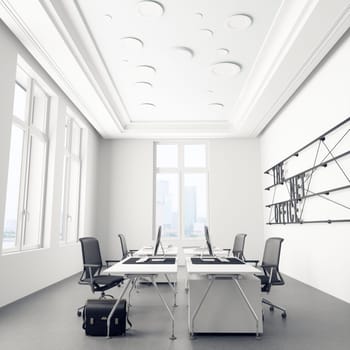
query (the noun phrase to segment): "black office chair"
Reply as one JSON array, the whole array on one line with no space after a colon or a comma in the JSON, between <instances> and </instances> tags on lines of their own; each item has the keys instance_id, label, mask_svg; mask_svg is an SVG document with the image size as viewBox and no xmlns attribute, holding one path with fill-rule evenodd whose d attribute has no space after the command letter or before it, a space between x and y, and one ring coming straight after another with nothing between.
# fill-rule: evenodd
<instances>
[{"instance_id":1,"label":"black office chair","mask_svg":"<svg viewBox=\"0 0 350 350\"><path fill-rule=\"evenodd\" d=\"M245 241L247 234L240 233L242 234L237 234L235 237L232 252L233 256L239 259L244 260L244 251Z\"/></svg>"},{"instance_id":2,"label":"black office chair","mask_svg":"<svg viewBox=\"0 0 350 350\"><path fill-rule=\"evenodd\" d=\"M97 292L101 292L100 299L105 298L107 296L113 297L110 295L106 295L104 292L116 286L118 286L123 282L124 278L120 276L103 275L101 272L103 266L102 261L100 250L99 243L97 239L93 237L85 237L79 239L81 244L83 261L83 271L81 275L78 283L84 285L89 285L93 293ZM77 311L77 315L81 317L81 311L84 306L80 306Z\"/></svg>"},{"instance_id":3,"label":"black office chair","mask_svg":"<svg viewBox=\"0 0 350 350\"><path fill-rule=\"evenodd\" d=\"M262 288L261 287L262 292L269 293L272 286L280 286L285 284L285 283L279 271L279 266L281 247L282 243L284 239L277 237L273 237L266 240L265 245L264 251L263 258L261 265L262 271L265 273L262 275L255 275L260 279ZM281 318L286 318L287 314L285 309L273 303L267 299L263 298L262 301L265 304L269 305L270 312L276 308L282 311ZM245 260L248 262L257 262L254 260Z\"/></svg>"},{"instance_id":4,"label":"black office chair","mask_svg":"<svg viewBox=\"0 0 350 350\"><path fill-rule=\"evenodd\" d=\"M128 250L126 240L124 235L122 234L118 234L118 236L120 240L122 255L122 259L124 259L128 257L128 256L132 256L137 250Z\"/></svg>"}]
</instances>

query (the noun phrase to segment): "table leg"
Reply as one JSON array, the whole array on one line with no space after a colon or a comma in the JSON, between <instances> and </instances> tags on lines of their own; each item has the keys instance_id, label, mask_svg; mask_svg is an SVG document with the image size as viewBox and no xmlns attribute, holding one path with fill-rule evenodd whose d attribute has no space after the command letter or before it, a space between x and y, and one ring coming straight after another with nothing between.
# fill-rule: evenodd
<instances>
[{"instance_id":1,"label":"table leg","mask_svg":"<svg viewBox=\"0 0 350 350\"><path fill-rule=\"evenodd\" d=\"M255 311L250 303L248 298L245 293L237 279L238 278L232 277L233 280L237 286L240 292L240 293L249 309L254 318L256 322L256 338L260 338L259 329L259 319Z\"/></svg>"},{"instance_id":2,"label":"table leg","mask_svg":"<svg viewBox=\"0 0 350 350\"><path fill-rule=\"evenodd\" d=\"M127 290L130 285L130 284L134 279L135 278L130 278L128 282L124 288L120 296L114 305L108 316L107 321L107 338L110 338L110 325L111 319L115 311L121 300L125 294Z\"/></svg>"},{"instance_id":3,"label":"table leg","mask_svg":"<svg viewBox=\"0 0 350 350\"><path fill-rule=\"evenodd\" d=\"M169 278L167 274L164 274L168 284L172 290L173 292L174 298L174 302L173 306L175 307L179 306L176 303L176 296L177 292L176 287L172 285Z\"/></svg>"},{"instance_id":4,"label":"table leg","mask_svg":"<svg viewBox=\"0 0 350 350\"><path fill-rule=\"evenodd\" d=\"M171 318L172 324L172 333L170 337L171 340L175 340L176 338L174 334L174 316L169 307L167 303L161 294L154 277L153 275L152 279L152 283L156 290L160 298L168 311L169 314Z\"/></svg>"},{"instance_id":5,"label":"table leg","mask_svg":"<svg viewBox=\"0 0 350 350\"><path fill-rule=\"evenodd\" d=\"M210 289L215 279L215 277L214 275L208 284L208 285L203 296L198 305L195 311L192 316L191 321L190 337L193 339L194 337L194 322L197 315L204 301L207 296Z\"/></svg>"}]
</instances>

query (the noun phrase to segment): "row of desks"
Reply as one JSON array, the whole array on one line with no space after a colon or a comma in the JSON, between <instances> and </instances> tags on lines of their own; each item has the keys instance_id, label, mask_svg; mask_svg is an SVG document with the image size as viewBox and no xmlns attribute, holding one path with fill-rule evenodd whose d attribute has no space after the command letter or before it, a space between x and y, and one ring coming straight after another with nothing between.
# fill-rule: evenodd
<instances>
[{"instance_id":1,"label":"row of desks","mask_svg":"<svg viewBox=\"0 0 350 350\"><path fill-rule=\"evenodd\" d=\"M188 289L188 326L191 337L196 333L207 332L255 333L258 338L263 333L262 322L262 315L260 289L260 281L253 275L260 272L257 268L249 264L226 262L204 256L200 257L196 248L190 248L185 252L187 276L186 289ZM151 283L168 313L171 321L171 334L170 339L175 339L175 323L174 310L167 302L159 290L157 279L163 275L173 294L173 308L176 304L177 284L172 282L178 271L177 254L177 247L172 247L165 249L164 256L150 257L145 263L138 260L151 252L151 248L145 247L136 254L108 268L105 272L112 275L124 275L127 279L119 297L107 320L107 332L109 336L109 328L112 316L119 302L129 290L129 294L141 278L146 279ZM192 258L197 252L197 258ZM225 253L217 255L228 255Z\"/></svg>"}]
</instances>

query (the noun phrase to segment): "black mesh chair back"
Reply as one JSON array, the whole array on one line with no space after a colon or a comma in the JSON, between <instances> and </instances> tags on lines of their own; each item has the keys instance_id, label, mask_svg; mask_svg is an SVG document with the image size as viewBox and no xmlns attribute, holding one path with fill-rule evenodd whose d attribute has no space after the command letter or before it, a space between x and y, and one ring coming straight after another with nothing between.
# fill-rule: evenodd
<instances>
[{"instance_id":1,"label":"black mesh chair back","mask_svg":"<svg viewBox=\"0 0 350 350\"><path fill-rule=\"evenodd\" d=\"M129 253L126 242L125 236L122 234L117 235L119 236L121 247L122 255L122 259L126 259L124 258L128 257Z\"/></svg>"},{"instance_id":2,"label":"black mesh chair back","mask_svg":"<svg viewBox=\"0 0 350 350\"><path fill-rule=\"evenodd\" d=\"M90 278L90 272L91 270L92 277L100 273L102 266L102 260L100 250L99 243L97 239L93 237L85 237L79 239L81 244L83 261L84 265L84 271L86 278ZM86 265L97 265L89 268L85 266Z\"/></svg>"},{"instance_id":3,"label":"black mesh chair back","mask_svg":"<svg viewBox=\"0 0 350 350\"><path fill-rule=\"evenodd\" d=\"M284 281L279 271L279 265L281 249L281 245L284 240L283 238L276 237L272 237L267 239L265 243L265 247L261 266L263 270L266 277L265 284L262 291L269 291L272 285L283 285Z\"/></svg>"},{"instance_id":4,"label":"black mesh chair back","mask_svg":"<svg viewBox=\"0 0 350 350\"><path fill-rule=\"evenodd\" d=\"M245 241L247 234L240 233L242 234L237 234L235 237L232 252L234 257L241 259L244 259L244 251Z\"/></svg>"}]
</instances>

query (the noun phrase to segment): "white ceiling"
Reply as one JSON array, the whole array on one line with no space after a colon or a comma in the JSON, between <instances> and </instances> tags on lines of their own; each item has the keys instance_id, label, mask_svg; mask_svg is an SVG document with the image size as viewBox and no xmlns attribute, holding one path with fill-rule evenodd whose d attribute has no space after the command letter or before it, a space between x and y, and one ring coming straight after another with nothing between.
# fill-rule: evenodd
<instances>
[{"instance_id":1,"label":"white ceiling","mask_svg":"<svg viewBox=\"0 0 350 350\"><path fill-rule=\"evenodd\" d=\"M100 134L107 138L133 137L256 137L276 113L349 26L350 0L342 0L165 0L0 0L0 16L85 115Z\"/></svg>"}]
</instances>

